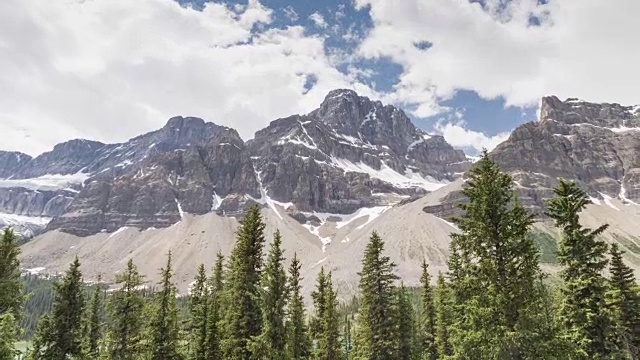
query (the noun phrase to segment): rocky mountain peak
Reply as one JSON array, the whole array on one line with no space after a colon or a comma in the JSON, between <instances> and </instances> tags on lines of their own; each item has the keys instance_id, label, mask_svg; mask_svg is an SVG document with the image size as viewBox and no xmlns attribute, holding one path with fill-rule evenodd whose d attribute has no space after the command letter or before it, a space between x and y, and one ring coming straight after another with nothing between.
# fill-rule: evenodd
<instances>
[{"instance_id":1,"label":"rocky mountain peak","mask_svg":"<svg viewBox=\"0 0 640 360\"><path fill-rule=\"evenodd\" d=\"M10 177L15 171L18 167L26 163L32 159L32 157L26 154L20 152L0 151L0 179Z\"/></svg>"},{"instance_id":2,"label":"rocky mountain peak","mask_svg":"<svg viewBox=\"0 0 640 360\"><path fill-rule=\"evenodd\" d=\"M555 96L547 96L542 98L540 112L540 121L556 121L564 124L573 125L585 124L610 128L617 128L636 127L640 126L640 106L625 106L615 103L595 103L589 102L575 98L569 98L564 101Z\"/></svg>"}]
</instances>

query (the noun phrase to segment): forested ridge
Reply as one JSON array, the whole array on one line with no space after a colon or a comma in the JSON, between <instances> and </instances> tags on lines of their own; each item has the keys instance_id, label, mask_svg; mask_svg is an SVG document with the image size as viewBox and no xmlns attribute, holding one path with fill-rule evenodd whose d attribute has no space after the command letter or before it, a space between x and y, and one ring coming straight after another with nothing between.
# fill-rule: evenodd
<instances>
[{"instance_id":1,"label":"forested ridge","mask_svg":"<svg viewBox=\"0 0 640 360\"><path fill-rule=\"evenodd\" d=\"M461 204L461 216L451 219L461 230L452 236L447 272L431 278L427 261L422 262L421 288L408 289L395 273L395 265L385 253L385 240L372 232L362 260L358 296L346 303L339 303L331 272L321 267L312 294L312 307L307 310L302 297L300 263L296 255L285 252L279 232L274 233L270 248L265 252L265 226L257 206L248 210L237 232L235 246L228 258L218 253L212 270L200 267L189 296L180 299L174 284L171 252L161 272L161 281L150 288L132 260L118 276L109 292L99 282L90 286L83 283L80 262L77 258L63 275L52 283L36 277L21 278L18 241L10 229L4 231L0 245L0 360L12 359L18 354L14 346L17 339L33 335L27 359L150 359L154 360L265 359L374 360L501 359L638 359L640 355L640 291L632 270L623 262L623 252L618 246L605 243L600 236L607 228L606 223L594 230L580 225L580 213L590 202L588 194L572 182L560 180L553 197L547 201L545 213L563 234L554 251L541 254L560 265L559 284L549 285L539 266L542 257L536 242L547 241L531 235L534 218L514 195L512 177L501 171L485 152L469 173L464 193L469 201ZM283 264L286 257L291 257L290 267Z\"/></svg>"}]
</instances>

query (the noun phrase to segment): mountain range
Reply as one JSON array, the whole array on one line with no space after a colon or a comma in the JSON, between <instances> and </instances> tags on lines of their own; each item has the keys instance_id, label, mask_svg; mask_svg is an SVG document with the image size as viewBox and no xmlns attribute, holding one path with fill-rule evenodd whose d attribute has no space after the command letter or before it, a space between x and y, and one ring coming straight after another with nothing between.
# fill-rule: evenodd
<instances>
[{"instance_id":1,"label":"mountain range","mask_svg":"<svg viewBox=\"0 0 640 360\"><path fill-rule=\"evenodd\" d=\"M0 152L0 226L11 225L26 238L33 238L22 247L22 262L31 271L61 272L77 254L84 263L84 275L91 279L99 274L108 280L132 257L150 279L154 280L168 250L173 250L180 290L186 290L200 262L210 267L216 252L230 253L235 231L245 209L254 204L261 204L268 233L280 229L288 258L296 251L303 264L306 289L310 290L320 265L333 272L342 297L356 292L360 258L370 232L376 229L386 241L387 251L408 285L418 282L422 259L426 258L434 275L446 269L449 235L458 230L446 219L457 213L466 174L474 162L439 136L427 133L416 127L402 109L363 97L350 90L339 89L329 92L319 107L307 114L276 119L245 142L235 130L191 117L172 117L162 128L115 145L87 140L73 140L56 145L51 151L34 158L18 152ZM593 202L584 213L583 222L595 226L606 221L612 225L604 238L621 244L632 267L640 269L640 166L640 107L593 103L551 96L541 99L539 118L516 128L505 142L496 147L489 155L514 177L516 191L525 205L540 216L533 233L542 253L543 268L551 273L557 271L554 254L558 233L541 214L545 199L552 196L552 188L559 177L575 180L589 192Z\"/></svg>"}]
</instances>

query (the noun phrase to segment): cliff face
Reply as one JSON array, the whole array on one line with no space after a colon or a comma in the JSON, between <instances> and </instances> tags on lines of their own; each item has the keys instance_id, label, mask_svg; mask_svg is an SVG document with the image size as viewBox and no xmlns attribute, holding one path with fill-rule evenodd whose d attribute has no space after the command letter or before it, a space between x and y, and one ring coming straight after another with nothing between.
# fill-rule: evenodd
<instances>
[{"instance_id":1,"label":"cliff face","mask_svg":"<svg viewBox=\"0 0 640 360\"><path fill-rule=\"evenodd\" d=\"M245 144L235 130L188 117L173 117L161 129L141 135L121 144L107 144L86 140L72 140L55 146L53 150L34 158L18 153L0 152L0 226L9 224L8 217L21 216L21 223L31 223L31 233L47 230L59 230L81 236L114 231L122 227L157 228L169 226L181 220L186 213L197 214L215 212L221 215L238 215L251 204L258 203L268 207L283 206L294 216L301 212L352 213L360 208L391 204L435 190L459 177L470 165L461 151L453 149L441 136L430 135L416 128L402 110L362 97L349 90L334 90L328 94L319 108L306 115L296 115L274 121Z\"/></svg>"}]
</instances>

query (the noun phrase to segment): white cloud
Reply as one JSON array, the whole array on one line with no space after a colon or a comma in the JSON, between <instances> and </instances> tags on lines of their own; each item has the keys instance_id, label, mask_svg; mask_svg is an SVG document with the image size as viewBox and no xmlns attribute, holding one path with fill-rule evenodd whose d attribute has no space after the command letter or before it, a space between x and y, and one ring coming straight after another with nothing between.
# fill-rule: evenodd
<instances>
[{"instance_id":1,"label":"white cloud","mask_svg":"<svg viewBox=\"0 0 640 360\"><path fill-rule=\"evenodd\" d=\"M303 28L268 29L252 35L251 30L255 25L271 22L272 11L253 0L241 9L230 9L220 4L207 2L203 11L182 7L172 0L95 0L91 1L1 0L0 8L0 131L3 135L2 148L36 154L50 149L55 143L79 137L109 142L118 142L162 126L169 117L176 115L191 115L238 129L243 138L251 138L256 130L266 126L270 120L296 113L306 113L318 105L330 89L348 87L371 96L375 95L365 86L356 82L352 76L341 74L324 50L323 38L305 35ZM319 79L311 91L303 92L307 74L313 74Z\"/></svg>"},{"instance_id":2,"label":"white cloud","mask_svg":"<svg viewBox=\"0 0 640 360\"><path fill-rule=\"evenodd\" d=\"M404 70L391 96L397 100L418 104L415 116L426 116L439 112L438 102L453 95L456 88L473 90L486 99L504 96L507 105L535 105L542 95L556 94L562 98L577 97L592 101L602 101L632 104L640 102L640 72L636 66L640 61L640 48L637 44L637 20L640 15L640 2L625 0L551 0L545 5L538 5L538 0L514 0L507 3L501 0L489 0L486 7L464 0L355 0L358 6L372 5L370 10L375 26L359 49L359 55L369 58L387 57L402 65ZM421 41L429 41L434 45L427 50L419 50L413 44ZM529 26L531 17L539 19L540 26Z\"/></svg>"},{"instance_id":3,"label":"white cloud","mask_svg":"<svg viewBox=\"0 0 640 360\"><path fill-rule=\"evenodd\" d=\"M308 16L310 20L314 22L314 23L316 27L325 29L328 25L321 13L315 12Z\"/></svg>"},{"instance_id":4,"label":"white cloud","mask_svg":"<svg viewBox=\"0 0 640 360\"><path fill-rule=\"evenodd\" d=\"M299 17L298 13L294 10L292 6L288 6L283 9L283 10L286 17L291 21L296 21L300 18Z\"/></svg>"},{"instance_id":5,"label":"white cloud","mask_svg":"<svg viewBox=\"0 0 640 360\"><path fill-rule=\"evenodd\" d=\"M443 136L448 143L457 148L471 148L480 151L485 148L490 151L509 137L509 132L500 133L493 136L488 136L480 132L468 129L463 121L452 123L437 123L434 129Z\"/></svg>"}]
</instances>

